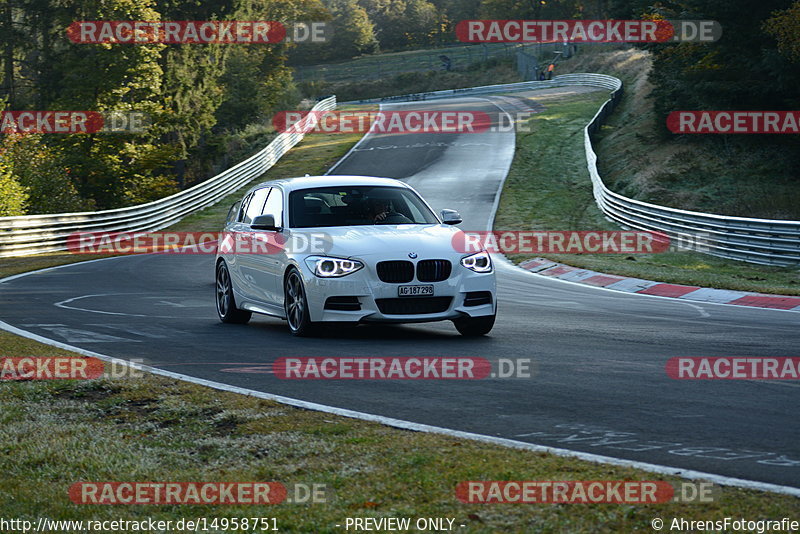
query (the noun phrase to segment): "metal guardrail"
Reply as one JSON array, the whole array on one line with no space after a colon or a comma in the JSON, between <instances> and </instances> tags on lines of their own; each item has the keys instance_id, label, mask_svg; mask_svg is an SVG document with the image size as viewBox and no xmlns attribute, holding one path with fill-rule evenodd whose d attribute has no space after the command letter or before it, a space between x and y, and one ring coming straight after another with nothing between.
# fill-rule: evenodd
<instances>
[{"instance_id":1,"label":"metal guardrail","mask_svg":"<svg viewBox=\"0 0 800 534\"><path fill-rule=\"evenodd\" d=\"M552 80L538 81L532 81L465 88L416 93L378 98L341 102L340 105L354 105L359 104L422 101L495 93L517 92L566 86L585 85L600 87L612 90L621 88L621 82L614 77L598 74L567 74L555 76Z\"/></svg>"},{"instance_id":2,"label":"metal guardrail","mask_svg":"<svg viewBox=\"0 0 800 534\"><path fill-rule=\"evenodd\" d=\"M69 213L6 217L0 217L0 257L7 257L67 250L67 239L71 234L79 232L142 232L162 229L176 222L185 216L215 203L267 171L287 152L304 137L301 133L279 133L265 148L229 169L193 187L157 201L130 207L92 212ZM323 111L336 109L336 96L332 96L317 103L312 109Z\"/></svg>"},{"instance_id":3,"label":"metal guardrail","mask_svg":"<svg viewBox=\"0 0 800 534\"><path fill-rule=\"evenodd\" d=\"M728 216L683 210L653 204L629 198L609 190L604 183L597 170L597 158L592 145L592 137L620 100L622 93L622 81L610 76L605 76L618 86L612 90L611 98L606 101L583 131L588 168L593 185L594 198L600 210L610 219L625 227L664 233L679 244L683 244L690 249L720 257L767 265L792 266L800 264L800 221L762 219Z\"/></svg>"}]
</instances>

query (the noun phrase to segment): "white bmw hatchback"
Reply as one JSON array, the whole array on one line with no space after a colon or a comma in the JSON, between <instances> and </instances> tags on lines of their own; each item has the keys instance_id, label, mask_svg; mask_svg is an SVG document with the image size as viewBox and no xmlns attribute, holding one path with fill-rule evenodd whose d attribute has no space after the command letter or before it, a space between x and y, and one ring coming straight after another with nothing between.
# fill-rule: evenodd
<instances>
[{"instance_id":1,"label":"white bmw hatchback","mask_svg":"<svg viewBox=\"0 0 800 534\"><path fill-rule=\"evenodd\" d=\"M463 253L453 244L461 218L454 210L442 210L440 218L412 187L395 179L354 176L317 176L265 182L255 187L231 207L219 244L216 260L216 307L222 323L247 323L254 312L286 319L292 335L308 335L320 324L380 322L406 323L451 320L462 335L481 336L493 328L497 309L495 275L490 255L484 251Z\"/></svg>"}]
</instances>

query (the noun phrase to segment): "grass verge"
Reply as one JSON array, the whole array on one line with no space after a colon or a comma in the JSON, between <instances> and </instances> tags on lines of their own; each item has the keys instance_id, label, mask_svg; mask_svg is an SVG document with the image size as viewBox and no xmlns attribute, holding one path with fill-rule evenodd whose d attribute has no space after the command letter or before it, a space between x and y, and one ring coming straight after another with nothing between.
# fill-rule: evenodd
<instances>
[{"instance_id":1,"label":"grass verge","mask_svg":"<svg viewBox=\"0 0 800 534\"><path fill-rule=\"evenodd\" d=\"M295 78L298 82L317 81L323 80L334 83L371 80L377 78L387 78L398 74L410 72L443 71L442 54L451 59L451 68L455 70L465 70L471 66L493 60L513 57L516 48L500 43L479 45L450 46L365 55L342 61L330 62L324 64L295 66ZM537 47L529 45L524 47L528 52L543 48L548 51L555 48L554 45L541 45Z\"/></svg>"},{"instance_id":2,"label":"grass verge","mask_svg":"<svg viewBox=\"0 0 800 534\"><path fill-rule=\"evenodd\" d=\"M652 64L649 52L621 45L587 45L581 47L577 56L559 66L559 73L576 72L594 72L614 75L623 80L625 88L621 101L602 129L595 144L600 172L609 188L623 195L652 203L690 210L736 216L775 219L800 220L800 182L799 178L800 158L796 137L775 135L674 135L665 130L665 118L656 114L652 97L654 86L647 80Z\"/></svg>"},{"instance_id":3,"label":"grass verge","mask_svg":"<svg viewBox=\"0 0 800 534\"><path fill-rule=\"evenodd\" d=\"M311 96L330 94L336 94L340 102L383 97L389 95L408 94L439 90L461 88L492 84L518 82L522 80L509 59L496 59L474 65L465 70L448 72L442 71L414 72L403 73L372 80L364 80L353 77L337 82L316 81L299 84L299 88L304 95Z\"/></svg>"},{"instance_id":4,"label":"grass verge","mask_svg":"<svg viewBox=\"0 0 800 534\"><path fill-rule=\"evenodd\" d=\"M516 154L503 190L494 228L498 230L611 230L619 228L605 219L595 204L586 166L582 130L608 96L606 92L593 92L560 99L548 98L539 100L547 106L544 111L533 116L529 125L530 133L518 133ZM671 252L659 254L619 254L571 255L563 254L511 255L510 259L515 262L539 256L578 267L607 273L672 283L737 290L800 296L800 269L759 266L696 253Z\"/></svg>"},{"instance_id":5,"label":"grass verge","mask_svg":"<svg viewBox=\"0 0 800 534\"><path fill-rule=\"evenodd\" d=\"M633 469L603 465L432 434L405 431L373 423L304 410L151 375L140 378L82 381L3 382L0 388L0 469L3 473L0 488L2 517L100 520L152 518L162 520L202 517L275 517L282 532L336 533L347 517L453 517L458 532L620 532L649 531L652 518L716 519L725 517L772 518L800 515L800 499L738 488L723 488L712 503L697 504L675 503L639 505L469 505L458 502L453 491L458 482L469 480L677 480ZM68 488L77 481L278 481L289 487L298 484L324 484L327 490L325 503L263 506L135 505L96 506L73 504L68 497ZM3 353L33 356L71 355L64 351L0 331Z\"/></svg>"}]
</instances>

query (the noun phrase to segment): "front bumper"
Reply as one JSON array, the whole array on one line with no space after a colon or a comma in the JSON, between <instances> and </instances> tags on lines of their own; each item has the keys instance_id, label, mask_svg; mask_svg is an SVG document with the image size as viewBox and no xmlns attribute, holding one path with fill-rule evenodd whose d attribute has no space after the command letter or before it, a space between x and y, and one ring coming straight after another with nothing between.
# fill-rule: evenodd
<instances>
[{"instance_id":1,"label":"front bumper","mask_svg":"<svg viewBox=\"0 0 800 534\"><path fill-rule=\"evenodd\" d=\"M454 262L453 271L448 279L440 282L420 282L415 280L407 283L387 283L378 279L373 265L367 265L356 273L340 278L321 278L316 276L304 265L300 266L304 281L311 320L317 322L365 322L402 323L427 322L456 319L464 317L478 317L494 315L496 311L496 288L495 273L476 273ZM398 287L402 285L431 285L435 288L433 298L438 300L434 303L421 301L432 297L398 297ZM351 297L350 301L357 301L358 309L331 309L325 305L331 297ZM490 302L476 305L469 305L476 302L475 295L489 293ZM432 313L416 313L431 306L438 310ZM415 308L413 313L395 313L408 308ZM449 302L442 302L448 298Z\"/></svg>"}]
</instances>

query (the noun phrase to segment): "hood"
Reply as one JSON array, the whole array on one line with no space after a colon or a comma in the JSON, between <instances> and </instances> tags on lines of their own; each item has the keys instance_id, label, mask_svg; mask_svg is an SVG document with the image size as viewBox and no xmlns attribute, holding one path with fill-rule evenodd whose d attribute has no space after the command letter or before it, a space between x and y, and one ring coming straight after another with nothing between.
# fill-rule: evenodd
<instances>
[{"instance_id":1,"label":"hood","mask_svg":"<svg viewBox=\"0 0 800 534\"><path fill-rule=\"evenodd\" d=\"M446 258L462 255L453 247L453 237L462 232L451 225L438 224L422 225L404 224L402 225L372 225L307 229L292 229L293 234L312 234L326 240L326 253L333 256L369 259L373 257L384 259L409 259L409 253L415 253L419 259L432 258Z\"/></svg>"}]
</instances>

